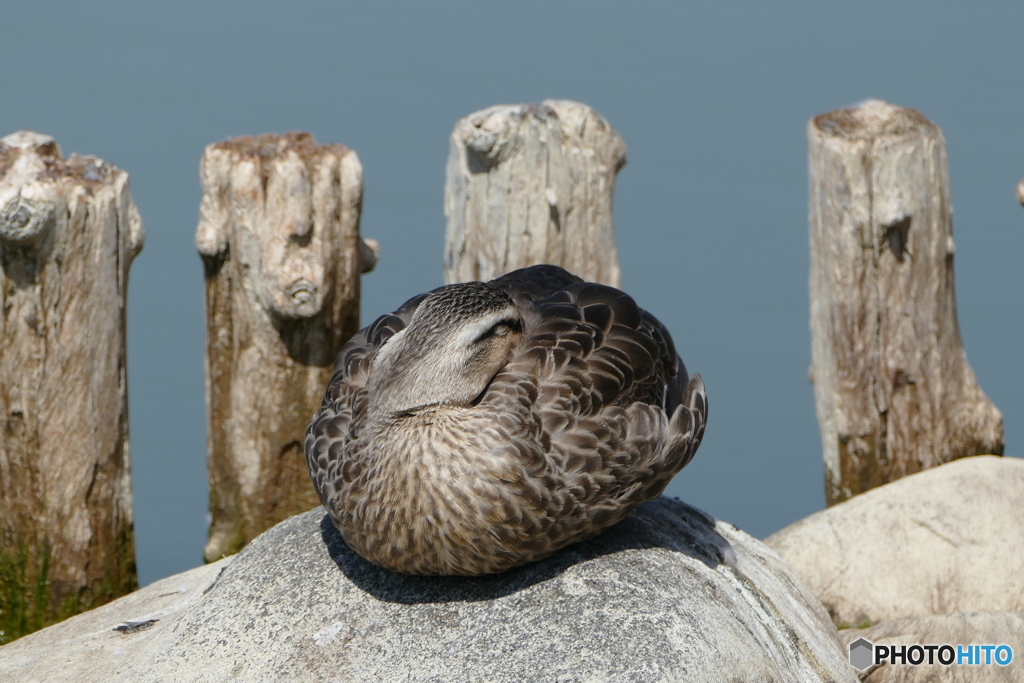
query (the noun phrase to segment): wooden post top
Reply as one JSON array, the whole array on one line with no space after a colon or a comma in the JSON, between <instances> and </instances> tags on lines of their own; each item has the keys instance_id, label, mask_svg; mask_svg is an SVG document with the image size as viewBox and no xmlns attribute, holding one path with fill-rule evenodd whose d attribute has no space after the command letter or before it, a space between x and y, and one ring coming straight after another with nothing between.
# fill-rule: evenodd
<instances>
[{"instance_id":1,"label":"wooden post top","mask_svg":"<svg viewBox=\"0 0 1024 683\"><path fill-rule=\"evenodd\" d=\"M578 139L585 143L592 143L597 136L601 137L601 144L592 146L610 155L608 161L615 172L619 171L627 162L627 146L608 121L588 105L570 100L555 100L549 99L538 103L494 105L467 115L457 122L453 135L489 167L503 161L518 148L516 144L510 144L523 121L532 120L552 126L556 124L564 137Z\"/></svg>"},{"instance_id":2,"label":"wooden post top","mask_svg":"<svg viewBox=\"0 0 1024 683\"><path fill-rule=\"evenodd\" d=\"M9 195L20 191L24 197L26 187L33 184L43 184L60 180L70 180L90 191L98 187L120 170L116 167L95 156L74 153L65 160L55 139L50 136L27 130L23 130L0 138L0 205L6 205Z\"/></svg>"},{"instance_id":3,"label":"wooden post top","mask_svg":"<svg viewBox=\"0 0 1024 683\"><path fill-rule=\"evenodd\" d=\"M885 136L899 136L915 130L926 129L939 133L939 128L916 110L889 104L883 101L871 99L853 107L834 110L811 118L810 129L823 137L838 137L850 140L870 140Z\"/></svg>"},{"instance_id":4,"label":"wooden post top","mask_svg":"<svg viewBox=\"0 0 1024 683\"><path fill-rule=\"evenodd\" d=\"M266 312L287 319L307 319L320 315L339 276L344 281L350 268L363 273L372 268L376 260L375 245L357 241L358 211L362 198L362 168L356 153L342 144L318 144L310 133L294 132L238 137L206 146L200 168L203 197L195 239L198 251L213 267L229 253L242 264L241 277L248 281ZM341 224L350 222L355 260L339 270L332 252L344 243ZM340 215L354 209L354 215Z\"/></svg>"},{"instance_id":5,"label":"wooden post top","mask_svg":"<svg viewBox=\"0 0 1024 683\"><path fill-rule=\"evenodd\" d=\"M65 160L57 143L53 137L28 130L23 130L0 138L0 240L24 246L34 245L53 231L59 215L66 211L72 186L91 195L99 188L121 179L127 184L127 173L97 157L74 154ZM141 250L144 238L141 221L132 221L130 240L131 256L136 255Z\"/></svg>"},{"instance_id":6,"label":"wooden post top","mask_svg":"<svg viewBox=\"0 0 1024 683\"><path fill-rule=\"evenodd\" d=\"M308 161L329 154L343 156L353 151L341 143L318 144L309 132L294 131L283 134L269 133L251 136L241 136L208 145L206 150L218 150L233 153L239 158L259 157L265 160L293 153Z\"/></svg>"}]
</instances>

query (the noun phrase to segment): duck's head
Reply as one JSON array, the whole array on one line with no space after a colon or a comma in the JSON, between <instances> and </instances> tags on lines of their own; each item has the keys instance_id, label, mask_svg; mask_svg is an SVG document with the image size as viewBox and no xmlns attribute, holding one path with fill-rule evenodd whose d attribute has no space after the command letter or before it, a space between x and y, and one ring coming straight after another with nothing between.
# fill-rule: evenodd
<instances>
[{"instance_id":1,"label":"duck's head","mask_svg":"<svg viewBox=\"0 0 1024 683\"><path fill-rule=\"evenodd\" d=\"M467 406L474 403L509 359L522 338L522 318L513 300L503 291L481 282L469 282L446 286L431 293L420 303L407 327L393 336L379 349L373 362L367 384L370 414L378 418L388 419L429 407L442 405Z\"/></svg>"}]
</instances>

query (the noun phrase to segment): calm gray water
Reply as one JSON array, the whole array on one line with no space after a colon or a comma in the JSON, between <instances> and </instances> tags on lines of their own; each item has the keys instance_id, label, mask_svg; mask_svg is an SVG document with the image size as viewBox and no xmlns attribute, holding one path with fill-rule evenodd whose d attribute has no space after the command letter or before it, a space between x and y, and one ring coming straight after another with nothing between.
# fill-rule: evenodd
<instances>
[{"instance_id":1,"label":"calm gray water","mask_svg":"<svg viewBox=\"0 0 1024 683\"><path fill-rule=\"evenodd\" d=\"M0 18L0 136L25 127L56 136L65 153L95 154L127 170L149 236L131 271L129 307L129 381L139 574L143 584L199 564L206 531L202 269L192 243L199 199L197 166L204 144L237 135L308 129L322 142L342 142L358 151L365 169L364 235L381 241L381 262L364 280L363 322L440 283L444 225L442 198L448 134L457 118L487 105L569 97L592 105L616 127L629 146L629 162L619 176L614 210L625 289L670 326L688 368L705 376L713 412L699 456L672 484L668 492L762 537L824 506L820 444L809 383L805 124L815 114L873 97L918 109L942 127L948 142L956 217L958 306L966 351L982 386L1006 416L1007 453L1024 453L1024 214L1012 191L1024 172L1023 4L1018 2L698 3L523 2L509 3L212 3L181 0L156 6L125 2L5 3Z\"/></svg>"}]
</instances>

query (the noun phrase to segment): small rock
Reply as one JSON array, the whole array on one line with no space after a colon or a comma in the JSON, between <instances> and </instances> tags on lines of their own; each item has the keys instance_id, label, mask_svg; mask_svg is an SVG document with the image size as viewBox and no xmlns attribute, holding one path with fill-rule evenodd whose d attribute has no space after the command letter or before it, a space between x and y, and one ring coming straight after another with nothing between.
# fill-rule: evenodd
<instances>
[{"instance_id":1,"label":"small rock","mask_svg":"<svg viewBox=\"0 0 1024 683\"><path fill-rule=\"evenodd\" d=\"M866 670L861 679L870 683L922 683L939 680L952 683L1007 683L1024 681L1024 666L1018 659L1024 652L1024 613L990 612L977 612L911 617L887 622L865 629L847 629L839 632L846 646L863 637L875 646L896 647L918 645L995 645L1008 645L1013 651L1013 661L1008 665L984 664L984 653L979 664L956 663L946 666L938 662L933 654L933 664L928 665L926 657L919 666L889 662Z\"/></svg>"},{"instance_id":2,"label":"small rock","mask_svg":"<svg viewBox=\"0 0 1024 683\"><path fill-rule=\"evenodd\" d=\"M901 479L866 492L795 523L765 540L796 573L804 585L818 596L839 628L875 624L905 617L979 611L1024 611L1024 516L1020 515L1024 498L1024 459L977 455L957 460Z\"/></svg>"}]
</instances>

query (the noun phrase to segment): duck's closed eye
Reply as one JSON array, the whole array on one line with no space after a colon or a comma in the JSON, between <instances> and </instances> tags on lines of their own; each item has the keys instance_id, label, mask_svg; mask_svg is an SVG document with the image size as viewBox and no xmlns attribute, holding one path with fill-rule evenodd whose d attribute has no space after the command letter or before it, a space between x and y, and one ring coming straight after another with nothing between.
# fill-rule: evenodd
<instances>
[{"instance_id":1,"label":"duck's closed eye","mask_svg":"<svg viewBox=\"0 0 1024 683\"><path fill-rule=\"evenodd\" d=\"M501 337L506 337L512 330L521 331L521 323L518 321L506 320L495 324L475 340L475 344L494 336Z\"/></svg>"}]
</instances>

